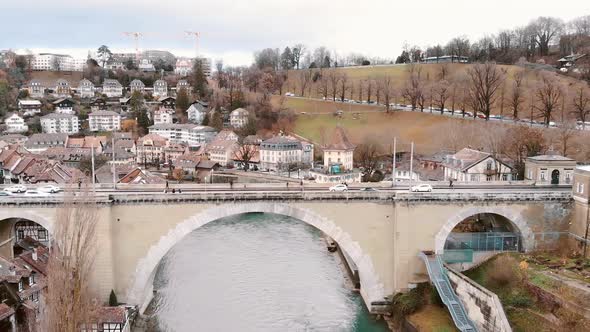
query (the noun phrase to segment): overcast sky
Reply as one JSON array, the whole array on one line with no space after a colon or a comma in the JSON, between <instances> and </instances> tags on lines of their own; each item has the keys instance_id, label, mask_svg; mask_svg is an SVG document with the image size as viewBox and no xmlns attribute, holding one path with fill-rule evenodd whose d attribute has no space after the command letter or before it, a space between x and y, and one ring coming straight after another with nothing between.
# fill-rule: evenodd
<instances>
[{"instance_id":1,"label":"overcast sky","mask_svg":"<svg viewBox=\"0 0 590 332\"><path fill-rule=\"evenodd\" d=\"M210 0L0 0L0 49L30 49L34 51L50 51L67 52L78 57L85 57L89 50L93 51L102 44L108 45L113 52L131 51L134 47L133 41L121 33L127 31L138 31L146 34L140 42L140 49L160 49L169 50L178 55L194 55L194 41L185 36L184 31L200 31L199 52L213 59L223 58L226 64L243 65L251 63L253 52L266 47L280 48L300 42L311 48L323 45L340 53L356 52L371 56L394 58L399 54L405 42L422 46L445 42L454 36L466 35L472 40L499 30L524 25L537 16L555 16L567 21L574 17L590 14L590 0L573 0L562 3L551 0L496 0L492 1L472 0L413 0L409 1L391 0Z\"/></svg>"}]
</instances>

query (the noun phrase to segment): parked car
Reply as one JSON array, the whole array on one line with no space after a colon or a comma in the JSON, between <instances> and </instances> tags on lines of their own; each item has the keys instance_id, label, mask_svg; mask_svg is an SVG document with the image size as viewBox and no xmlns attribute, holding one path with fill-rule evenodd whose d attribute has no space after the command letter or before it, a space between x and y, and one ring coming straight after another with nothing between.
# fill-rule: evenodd
<instances>
[{"instance_id":1,"label":"parked car","mask_svg":"<svg viewBox=\"0 0 590 332\"><path fill-rule=\"evenodd\" d=\"M369 187L363 187L365 188L361 188L360 191L369 192L375 192L379 191L375 188Z\"/></svg>"},{"instance_id":2,"label":"parked car","mask_svg":"<svg viewBox=\"0 0 590 332\"><path fill-rule=\"evenodd\" d=\"M62 191L62 190L60 187L52 185L46 185L42 186L37 188L37 189L39 192L48 193L56 193Z\"/></svg>"},{"instance_id":3,"label":"parked car","mask_svg":"<svg viewBox=\"0 0 590 332\"><path fill-rule=\"evenodd\" d=\"M37 190L31 189L32 190L27 190L24 194L25 196L34 197L45 197L49 196L49 193L41 192Z\"/></svg>"},{"instance_id":4,"label":"parked car","mask_svg":"<svg viewBox=\"0 0 590 332\"><path fill-rule=\"evenodd\" d=\"M0 191L0 197L7 196L11 196L11 193L6 191Z\"/></svg>"},{"instance_id":5,"label":"parked car","mask_svg":"<svg viewBox=\"0 0 590 332\"><path fill-rule=\"evenodd\" d=\"M4 191L11 193L23 193L27 191L27 188L23 185L14 185L4 189Z\"/></svg>"},{"instance_id":6,"label":"parked car","mask_svg":"<svg viewBox=\"0 0 590 332\"><path fill-rule=\"evenodd\" d=\"M286 95L284 96L293 97L295 96L295 94L291 92L288 92L284 94Z\"/></svg>"},{"instance_id":7,"label":"parked car","mask_svg":"<svg viewBox=\"0 0 590 332\"><path fill-rule=\"evenodd\" d=\"M339 192L346 191L348 190L348 186L345 184L336 184L338 185L331 186L329 189L330 192Z\"/></svg>"},{"instance_id":8,"label":"parked car","mask_svg":"<svg viewBox=\"0 0 590 332\"><path fill-rule=\"evenodd\" d=\"M429 184L418 184L420 185L413 186L411 187L411 191L414 192L432 192L433 189L431 185Z\"/></svg>"}]
</instances>

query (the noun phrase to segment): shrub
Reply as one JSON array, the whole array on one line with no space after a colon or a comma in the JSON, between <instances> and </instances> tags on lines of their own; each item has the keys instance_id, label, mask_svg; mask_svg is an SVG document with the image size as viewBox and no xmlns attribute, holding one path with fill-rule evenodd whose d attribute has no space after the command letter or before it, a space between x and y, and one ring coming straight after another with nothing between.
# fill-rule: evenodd
<instances>
[{"instance_id":1,"label":"shrub","mask_svg":"<svg viewBox=\"0 0 590 332\"><path fill-rule=\"evenodd\" d=\"M115 290L111 290L111 292L109 298L109 306L113 307L118 305L118 300L114 291Z\"/></svg>"},{"instance_id":2,"label":"shrub","mask_svg":"<svg viewBox=\"0 0 590 332\"><path fill-rule=\"evenodd\" d=\"M405 293L401 293L394 296L393 301L393 307L394 315L406 316L411 314L415 312L421 308L424 303L424 288L419 286Z\"/></svg>"},{"instance_id":3,"label":"shrub","mask_svg":"<svg viewBox=\"0 0 590 332\"><path fill-rule=\"evenodd\" d=\"M506 302L505 300L506 305L521 308L526 308L531 306L533 301L532 300L527 293L518 292L513 294L512 294L506 298Z\"/></svg>"},{"instance_id":4,"label":"shrub","mask_svg":"<svg viewBox=\"0 0 590 332\"><path fill-rule=\"evenodd\" d=\"M518 264L515 258L508 255L501 255L496 258L493 263L490 269L488 269L488 277L490 282L496 286L501 287L506 286L514 282L519 281L519 277L517 269L515 268Z\"/></svg>"}]
</instances>

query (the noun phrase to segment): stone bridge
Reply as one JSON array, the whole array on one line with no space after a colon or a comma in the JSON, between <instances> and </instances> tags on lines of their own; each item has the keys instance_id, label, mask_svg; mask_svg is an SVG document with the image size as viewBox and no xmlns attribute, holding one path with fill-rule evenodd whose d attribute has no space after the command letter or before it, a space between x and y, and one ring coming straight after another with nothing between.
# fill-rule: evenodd
<instances>
[{"instance_id":1,"label":"stone bridge","mask_svg":"<svg viewBox=\"0 0 590 332\"><path fill-rule=\"evenodd\" d=\"M419 194L378 192L372 193L299 193L295 192L239 193L195 193L178 195L104 194L97 197L99 208L98 239L99 243L98 254L95 262L94 283L98 292L106 300L112 288L118 295L120 301L145 307L151 298L153 281L156 269L163 256L189 233L206 224L231 215L254 212L273 213L292 217L315 227L335 240L355 263L359 270L362 296L369 309L374 301L382 301L385 296L408 289L413 283L427 281L425 266L418 258L418 253L423 250L443 251L446 238L454 226L466 218L481 213L493 213L506 217L521 234L523 250L528 251L545 242L550 243L562 234L567 236L573 207L571 192L555 191L537 191L528 193L509 193L479 194L466 192L453 194ZM52 231L57 209L61 203L59 199L39 201L22 199L0 202L0 219L21 218L33 221ZM6 243L12 231L3 221L0 225L0 241Z\"/></svg>"}]
</instances>

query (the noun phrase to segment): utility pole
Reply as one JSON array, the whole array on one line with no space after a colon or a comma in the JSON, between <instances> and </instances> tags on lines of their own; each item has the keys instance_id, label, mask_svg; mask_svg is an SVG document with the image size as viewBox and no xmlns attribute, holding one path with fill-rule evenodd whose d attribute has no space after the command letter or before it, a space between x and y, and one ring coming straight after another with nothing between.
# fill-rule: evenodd
<instances>
[{"instance_id":1,"label":"utility pole","mask_svg":"<svg viewBox=\"0 0 590 332\"><path fill-rule=\"evenodd\" d=\"M396 176L396 137L394 137L393 143L393 147L392 166L392 187L394 187L395 186Z\"/></svg>"},{"instance_id":2,"label":"utility pole","mask_svg":"<svg viewBox=\"0 0 590 332\"><path fill-rule=\"evenodd\" d=\"M92 180L93 190L95 187L95 168L94 151L94 145L92 145L91 148L91 166Z\"/></svg>"},{"instance_id":3,"label":"utility pole","mask_svg":"<svg viewBox=\"0 0 590 332\"><path fill-rule=\"evenodd\" d=\"M115 156L115 145L114 134L117 132L114 132L112 136L112 171L113 185L113 189L116 189L116 175Z\"/></svg>"},{"instance_id":4,"label":"utility pole","mask_svg":"<svg viewBox=\"0 0 590 332\"><path fill-rule=\"evenodd\" d=\"M587 258L587 251L588 239L590 224L590 202L589 205L587 207L587 216L585 233L584 242L584 249L583 254L584 258Z\"/></svg>"},{"instance_id":5,"label":"utility pole","mask_svg":"<svg viewBox=\"0 0 590 332\"><path fill-rule=\"evenodd\" d=\"M413 176L413 160L414 146L414 142L411 142L411 149L410 166L410 170L409 179L410 177L409 186L409 190L411 191Z\"/></svg>"}]
</instances>

